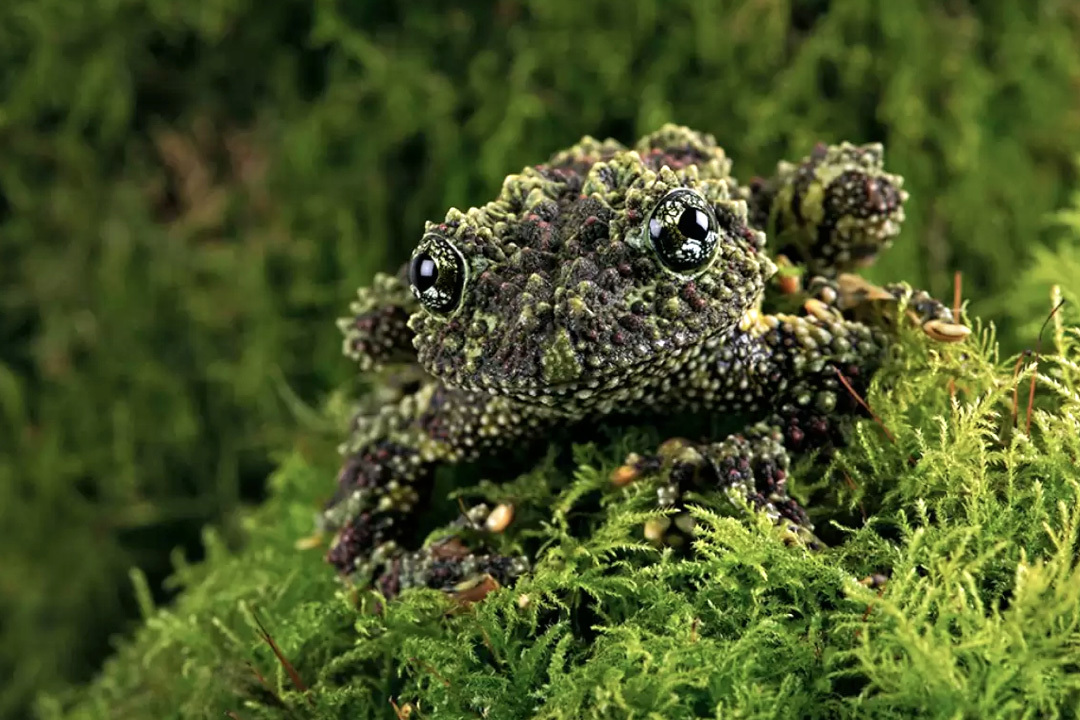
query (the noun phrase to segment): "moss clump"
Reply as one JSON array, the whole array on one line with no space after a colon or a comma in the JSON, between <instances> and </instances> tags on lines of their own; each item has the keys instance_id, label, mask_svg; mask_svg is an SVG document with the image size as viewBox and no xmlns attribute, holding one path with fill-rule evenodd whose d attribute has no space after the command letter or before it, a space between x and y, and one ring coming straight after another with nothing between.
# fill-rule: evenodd
<instances>
[{"instance_id":1,"label":"moss clump","mask_svg":"<svg viewBox=\"0 0 1080 720\"><path fill-rule=\"evenodd\" d=\"M534 574L467 607L435 591L411 592L379 611L374 595L340 588L316 552L297 549L333 469L290 455L272 479L270 500L247 519L245 549L232 553L208 532L206 562L179 565L172 581L184 588L174 606L156 609L144 598L144 624L87 689L39 703L42 718L160 717L321 718L394 717L394 706L412 708L412 717L475 718L723 717L1003 717L1069 715L1080 702L1080 560L1080 331L1057 314L1048 329L1042 357L999 360L991 331L983 329L971 343L944 347L907 334L867 397L881 419L860 423L851 444L830 462L819 482L798 487L837 541L821 553L788 546L762 516L731 516L706 503L694 509L697 525L693 554L657 549L642 539L642 524L657 514L647 485L613 488L608 475L629 448L657 438L633 429L605 444L576 446L572 474L559 473L553 455L532 472L502 486L484 482L467 492L497 502L514 497L523 509L504 542L544 542ZM279 661L259 630L264 626L289 664ZM1028 428L1027 389L1034 375L1036 391Z\"/></svg>"}]
</instances>

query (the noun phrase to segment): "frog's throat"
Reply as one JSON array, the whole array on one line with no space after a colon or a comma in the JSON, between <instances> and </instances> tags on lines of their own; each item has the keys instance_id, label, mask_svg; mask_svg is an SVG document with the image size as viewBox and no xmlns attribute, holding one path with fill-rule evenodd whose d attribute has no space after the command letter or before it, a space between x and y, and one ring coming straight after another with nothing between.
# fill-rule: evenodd
<instances>
[{"instance_id":1,"label":"frog's throat","mask_svg":"<svg viewBox=\"0 0 1080 720\"><path fill-rule=\"evenodd\" d=\"M606 372L591 374L571 381L550 383L540 380L494 383L467 378L447 378L443 380L450 387L508 397L528 405L549 407L562 414L575 415L582 409L604 404L647 401L650 391L664 384L678 384L679 377L688 374L688 368L700 366L695 360L705 356L711 356L736 333L745 332L747 320L735 327L719 330L692 343L660 350L628 367L614 367Z\"/></svg>"}]
</instances>

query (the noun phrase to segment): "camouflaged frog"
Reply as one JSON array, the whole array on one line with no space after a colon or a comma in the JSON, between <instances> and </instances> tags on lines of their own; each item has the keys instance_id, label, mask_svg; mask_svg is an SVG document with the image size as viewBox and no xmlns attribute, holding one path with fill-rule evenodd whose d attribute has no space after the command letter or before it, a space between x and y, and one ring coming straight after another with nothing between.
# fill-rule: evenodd
<instances>
[{"instance_id":1,"label":"camouflaged frog","mask_svg":"<svg viewBox=\"0 0 1080 720\"><path fill-rule=\"evenodd\" d=\"M741 433L702 442L669 441L653 452L631 455L613 478L617 483L650 475L657 484L660 505L676 504L688 489L715 488L743 507L756 507L813 545L812 525L786 489L790 453L839 444L859 407L840 380L863 390L894 333L882 314L860 312L870 305L903 307L935 341L961 340L968 332L941 303L903 284L875 287L848 272L869 262L899 231L906 196L899 177L883 172L881 145L819 147L798 164L781 163L775 177L741 186L730 176L730 161L711 136L669 124L630 148L588 137L542 164L508 177L493 202L428 223L410 261L397 276L379 275L352 306L352 316L341 321L347 353L365 369L419 364L412 387L354 422L335 496L323 515L324 529L336 533L327 559L344 575L375 583L388 597L414 585L450 589L481 575L503 584L528 569L526 558L504 557L450 541L411 551L398 545L437 465L470 462L531 441L543 442L556 427L650 413L740 413L753 420ZM807 271L793 314L764 314L760 303L778 265L765 252L766 232L789 261ZM666 528L652 527L645 534L661 540Z\"/></svg>"}]
</instances>

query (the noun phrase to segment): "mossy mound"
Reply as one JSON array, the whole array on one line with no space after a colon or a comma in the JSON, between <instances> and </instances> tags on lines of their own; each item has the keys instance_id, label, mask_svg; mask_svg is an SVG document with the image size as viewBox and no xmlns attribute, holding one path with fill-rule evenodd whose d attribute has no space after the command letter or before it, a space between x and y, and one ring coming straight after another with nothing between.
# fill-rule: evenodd
<instances>
[{"instance_id":1,"label":"mossy mound","mask_svg":"<svg viewBox=\"0 0 1080 720\"><path fill-rule=\"evenodd\" d=\"M154 609L138 576L146 623L84 691L39 703L44 718L350 718L377 717L447 718L776 717L1069 717L1080 708L1080 397L1080 328L1066 326L1059 312L1047 326L1044 353L999 361L988 329L959 345L940 347L911 332L875 382L867 399L880 419L859 424L852 443L831 461L822 482L796 492L832 499L816 508L840 541L820 553L786 545L766 519L700 506L693 554L658 549L642 540L642 523L656 515L647 483L614 489L608 475L629 447L656 440L637 430L623 434L607 446L576 446L572 476L562 477L549 458L532 472L503 486L483 482L474 492L495 501L515 498L525 509L548 508L542 523L513 524L503 539L508 545L539 536L546 543L533 574L471 606L434 591L411 592L383 607L369 593L341 588L315 551L298 549L333 470L294 453L272 478L270 500L247 519L245 549L232 553L208 532L206 562L179 565L173 581L185 589L172 607ZM1029 413L1027 400L1033 374L1035 394Z\"/></svg>"}]
</instances>

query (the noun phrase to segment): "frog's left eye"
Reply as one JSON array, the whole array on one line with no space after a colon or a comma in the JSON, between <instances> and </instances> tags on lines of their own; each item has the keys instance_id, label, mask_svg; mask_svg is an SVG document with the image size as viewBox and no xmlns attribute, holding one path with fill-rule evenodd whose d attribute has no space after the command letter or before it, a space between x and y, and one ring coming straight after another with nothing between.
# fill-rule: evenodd
<instances>
[{"instance_id":1,"label":"frog's left eye","mask_svg":"<svg viewBox=\"0 0 1080 720\"><path fill-rule=\"evenodd\" d=\"M438 315L446 315L453 312L460 304L467 276L467 267L461 252L447 239L435 234L429 234L424 237L411 259L408 268L408 273L411 291L425 308Z\"/></svg>"},{"instance_id":2,"label":"frog's left eye","mask_svg":"<svg viewBox=\"0 0 1080 720\"><path fill-rule=\"evenodd\" d=\"M665 266L676 273L694 273L705 269L714 258L719 239L717 221L707 201L698 193L689 189L681 188L670 191L657 204L650 215L647 226L647 232L658 257Z\"/></svg>"}]
</instances>

